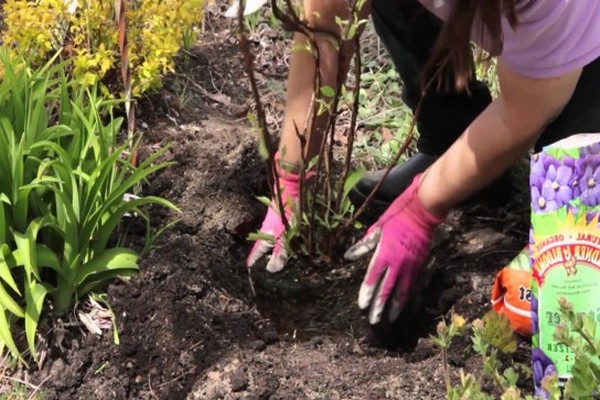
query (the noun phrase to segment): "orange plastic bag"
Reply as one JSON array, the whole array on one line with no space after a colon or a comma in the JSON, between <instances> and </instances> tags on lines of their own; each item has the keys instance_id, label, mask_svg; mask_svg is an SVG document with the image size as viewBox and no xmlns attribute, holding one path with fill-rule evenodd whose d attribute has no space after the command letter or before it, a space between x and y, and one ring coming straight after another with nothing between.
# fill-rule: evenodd
<instances>
[{"instance_id":1,"label":"orange plastic bag","mask_svg":"<svg viewBox=\"0 0 600 400\"><path fill-rule=\"evenodd\" d=\"M494 310L507 316L514 330L521 335L528 337L532 336L531 305L531 281L532 275L529 252L527 246L506 266L496 275L491 293L492 305Z\"/></svg>"}]
</instances>

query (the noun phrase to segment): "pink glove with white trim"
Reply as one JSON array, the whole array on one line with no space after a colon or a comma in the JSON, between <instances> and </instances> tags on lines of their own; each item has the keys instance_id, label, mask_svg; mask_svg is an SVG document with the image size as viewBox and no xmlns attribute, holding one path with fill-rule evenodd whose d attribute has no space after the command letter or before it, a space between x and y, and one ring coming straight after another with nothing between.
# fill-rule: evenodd
<instances>
[{"instance_id":1,"label":"pink glove with white trim","mask_svg":"<svg viewBox=\"0 0 600 400\"><path fill-rule=\"evenodd\" d=\"M267 271L274 273L282 270L287 262L288 255L283 236L285 232L285 227L279 212L279 203L273 199L259 232L273 237L273 241L261 240L257 240L253 246L247 258L247 266L252 267L262 256L266 254L272 249L272 255L266 266ZM289 224L293 224L292 217L292 209L298 204L300 176L284 170L278 166L278 171L280 190L286 218Z\"/></svg>"},{"instance_id":2,"label":"pink glove with white trim","mask_svg":"<svg viewBox=\"0 0 600 400\"><path fill-rule=\"evenodd\" d=\"M436 216L427 210L418 197L418 189L421 175L417 175L409 187L399 196L393 202L375 224L370 227L365 236L345 253L345 259L356 260L376 248L369 265L359 292L358 304L361 309L367 309L370 305L369 316L369 322L376 325L379 321L388 300L392 295L389 314L389 320L394 321L400 313L408 297L410 288L421 267L425 260L433 231L446 218Z\"/></svg>"}]
</instances>

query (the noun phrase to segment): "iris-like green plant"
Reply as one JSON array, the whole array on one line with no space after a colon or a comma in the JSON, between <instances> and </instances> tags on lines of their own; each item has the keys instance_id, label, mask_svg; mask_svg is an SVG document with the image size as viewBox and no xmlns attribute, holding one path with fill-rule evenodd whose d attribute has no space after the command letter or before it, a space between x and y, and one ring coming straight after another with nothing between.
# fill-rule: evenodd
<instances>
[{"instance_id":1,"label":"iris-like green plant","mask_svg":"<svg viewBox=\"0 0 600 400\"><path fill-rule=\"evenodd\" d=\"M115 277L128 277L138 272L138 253L123 247L113 247L110 240L124 215L130 213L144 214L140 207L151 204L157 204L177 210L172 203L157 197L142 197L127 201L124 196L151 174L170 164L158 161L167 149L159 150L134 167L129 155L134 153L140 142L118 144L117 140L122 118L113 118L112 111L117 102L101 99L93 91L80 89L65 77L64 65L52 59L42 69L32 69L25 60L15 60L5 52L0 52L0 65L4 75L0 85L0 225L0 344L24 362L13 336L23 321L29 352L36 359L35 336L39 319L46 306L58 314L68 311L75 300L107 283Z\"/></svg>"}]
</instances>

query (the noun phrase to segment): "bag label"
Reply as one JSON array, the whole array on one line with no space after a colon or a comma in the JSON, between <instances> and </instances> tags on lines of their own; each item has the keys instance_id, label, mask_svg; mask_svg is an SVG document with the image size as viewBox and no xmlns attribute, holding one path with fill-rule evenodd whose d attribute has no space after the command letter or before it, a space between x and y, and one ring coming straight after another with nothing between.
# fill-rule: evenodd
<instances>
[{"instance_id":1,"label":"bag label","mask_svg":"<svg viewBox=\"0 0 600 400\"><path fill-rule=\"evenodd\" d=\"M600 270L600 231L589 226L579 228L573 223L572 230L566 227L565 232L543 238L535 238L532 248L533 254L533 276L539 287L538 297L539 305L538 315L539 321L539 348L554 361L559 379L570 377L574 359L572 351L564 345L556 342L553 337L556 326L562 321L559 309L559 300L562 296L569 301L577 312L585 313L593 317L595 321L600 322L600 280L598 279ZM593 232L576 232L582 228ZM568 220L573 221L571 216Z\"/></svg>"}]
</instances>

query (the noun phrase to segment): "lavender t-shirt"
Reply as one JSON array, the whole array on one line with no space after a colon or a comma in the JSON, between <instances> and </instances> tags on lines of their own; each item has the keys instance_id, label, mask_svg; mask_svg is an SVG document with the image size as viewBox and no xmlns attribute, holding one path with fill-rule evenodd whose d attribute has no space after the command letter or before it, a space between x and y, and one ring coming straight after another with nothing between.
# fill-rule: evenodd
<instances>
[{"instance_id":1,"label":"lavender t-shirt","mask_svg":"<svg viewBox=\"0 0 600 400\"><path fill-rule=\"evenodd\" d=\"M500 56L508 67L518 73L531 78L546 78L558 76L585 66L600 56L600 0L522 0L517 3L516 10L519 24L514 31L506 19L503 20L503 50ZM453 0L418 0L426 7L441 19L445 19L449 13L449 6ZM476 36L472 38L485 48L485 38L483 44Z\"/></svg>"}]
</instances>

